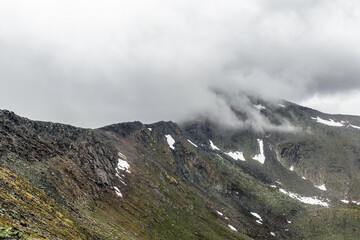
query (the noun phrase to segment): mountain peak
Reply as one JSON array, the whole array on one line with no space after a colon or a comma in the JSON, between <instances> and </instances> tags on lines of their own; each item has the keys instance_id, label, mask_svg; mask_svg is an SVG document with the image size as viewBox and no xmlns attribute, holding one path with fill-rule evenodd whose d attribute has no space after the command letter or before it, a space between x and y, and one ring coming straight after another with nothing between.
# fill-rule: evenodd
<instances>
[{"instance_id":1,"label":"mountain peak","mask_svg":"<svg viewBox=\"0 0 360 240\"><path fill-rule=\"evenodd\" d=\"M172 239L176 238L191 239L199 237L207 239L275 239L285 239L322 238L325 232L339 233L353 240L360 224L355 218L360 197L360 169L359 156L360 118L355 116L329 115L285 101L276 104L257 100L248 112L234 107L233 112L240 121L249 124L238 127L224 127L222 115L218 116L218 121L205 117L178 124L170 121L145 124L138 122L130 122L115 124L96 129L83 129L57 123L39 122L20 117L9 111L0 111L0 160L3 182L0 186L2 219L0 223L5 232L13 226L22 231L24 237L31 236L53 239L57 237L68 239L149 239ZM285 131L268 127L259 132L251 123L254 116L266 118L271 126L283 126L284 121L302 131ZM54 218L37 208L29 210L29 202L38 198L53 202L50 212L55 212ZM67 225L72 235L57 235L64 230L58 218L71 223ZM46 222L48 218L55 219L51 231L46 229ZM323 231L314 230L307 224L314 220ZM20 181L27 181L25 189L20 188ZM355 224L342 225L343 218ZM16 195L10 193L15 189ZM342 216L333 215L340 212ZM336 216L328 219L328 215Z\"/></svg>"}]
</instances>

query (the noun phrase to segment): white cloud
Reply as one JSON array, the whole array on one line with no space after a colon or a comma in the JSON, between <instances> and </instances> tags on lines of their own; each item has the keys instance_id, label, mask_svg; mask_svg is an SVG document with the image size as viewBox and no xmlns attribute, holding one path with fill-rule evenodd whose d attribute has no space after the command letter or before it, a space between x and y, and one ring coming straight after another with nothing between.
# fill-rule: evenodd
<instances>
[{"instance_id":1,"label":"white cloud","mask_svg":"<svg viewBox=\"0 0 360 240\"><path fill-rule=\"evenodd\" d=\"M148 122L160 120L179 120L187 116L222 104L212 89L235 93L240 91L271 98L278 97L298 102L305 101L316 94L314 98L328 94L344 94L354 89L360 89L359 75L360 51L360 3L354 0L344 1L309 1L262 0L228 1L167 1L163 0L107 1L84 0L46 1L5 0L0 2L0 79L3 91L0 98L3 107L32 118L65 122L88 127L96 127L115 122L137 120ZM341 113L350 105L337 105ZM226 108L217 108L227 112ZM230 112L227 117L233 119Z\"/></svg>"},{"instance_id":2,"label":"white cloud","mask_svg":"<svg viewBox=\"0 0 360 240\"><path fill-rule=\"evenodd\" d=\"M299 103L308 107L313 108L326 113L336 113L347 114L360 115L360 111L358 107L358 103L360 102L360 91L358 90L349 92L327 95L321 95L317 94L312 97Z\"/></svg>"}]
</instances>

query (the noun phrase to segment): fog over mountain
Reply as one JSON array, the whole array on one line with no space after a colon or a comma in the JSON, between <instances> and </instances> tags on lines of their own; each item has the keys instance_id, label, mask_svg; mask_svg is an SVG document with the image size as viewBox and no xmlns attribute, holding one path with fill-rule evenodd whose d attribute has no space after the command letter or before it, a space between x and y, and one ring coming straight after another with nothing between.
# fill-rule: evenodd
<instances>
[{"instance_id":1,"label":"fog over mountain","mask_svg":"<svg viewBox=\"0 0 360 240\"><path fill-rule=\"evenodd\" d=\"M314 106L323 111L353 114L360 114L360 110L355 104L360 97L359 65L360 19L360 3L356 1L286 1L282 0L208 1L167 1L157 0L113 1L27 1L0 1L0 75L2 90L0 97L1 107L35 119L58 121L85 127L99 127L109 123L137 120L148 122L163 120L180 121L200 112L218 116L229 110L228 102L218 95L239 96L246 102L246 95L259 96L272 100L285 99L310 106Z\"/></svg>"}]
</instances>

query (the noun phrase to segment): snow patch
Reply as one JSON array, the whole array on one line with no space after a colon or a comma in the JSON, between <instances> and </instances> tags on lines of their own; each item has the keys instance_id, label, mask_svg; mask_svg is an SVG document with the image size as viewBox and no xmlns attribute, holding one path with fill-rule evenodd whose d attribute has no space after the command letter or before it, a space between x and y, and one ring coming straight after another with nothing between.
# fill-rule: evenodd
<instances>
[{"instance_id":1,"label":"snow patch","mask_svg":"<svg viewBox=\"0 0 360 240\"><path fill-rule=\"evenodd\" d=\"M232 230L237 232L237 229L231 225L229 224L228 223L228 227Z\"/></svg>"},{"instance_id":2,"label":"snow patch","mask_svg":"<svg viewBox=\"0 0 360 240\"><path fill-rule=\"evenodd\" d=\"M187 141L195 147L198 148L198 146L188 139Z\"/></svg>"},{"instance_id":3,"label":"snow patch","mask_svg":"<svg viewBox=\"0 0 360 240\"><path fill-rule=\"evenodd\" d=\"M272 236L276 236L274 232L270 232L270 233Z\"/></svg>"},{"instance_id":4,"label":"snow patch","mask_svg":"<svg viewBox=\"0 0 360 240\"><path fill-rule=\"evenodd\" d=\"M358 129L360 129L360 126L351 125L350 123L350 127Z\"/></svg>"},{"instance_id":5,"label":"snow patch","mask_svg":"<svg viewBox=\"0 0 360 240\"><path fill-rule=\"evenodd\" d=\"M266 108L266 107L260 104L256 104L258 105L254 105L255 108L259 110L259 111L267 109Z\"/></svg>"},{"instance_id":6,"label":"snow patch","mask_svg":"<svg viewBox=\"0 0 360 240\"><path fill-rule=\"evenodd\" d=\"M152 131L152 128L148 128L149 131Z\"/></svg>"},{"instance_id":7,"label":"snow patch","mask_svg":"<svg viewBox=\"0 0 360 240\"><path fill-rule=\"evenodd\" d=\"M122 193L120 192L119 188L116 187L116 186L112 187L115 189L115 192L117 196L122 197L123 197Z\"/></svg>"},{"instance_id":8,"label":"snow patch","mask_svg":"<svg viewBox=\"0 0 360 240\"><path fill-rule=\"evenodd\" d=\"M237 152L232 152L224 153L231 157L235 160L238 160L245 161L245 159L243 155L243 152L235 151Z\"/></svg>"},{"instance_id":9,"label":"snow patch","mask_svg":"<svg viewBox=\"0 0 360 240\"><path fill-rule=\"evenodd\" d=\"M167 142L170 148L173 150L175 149L174 144L175 144L175 140L173 139L171 135L165 135L165 136L167 140Z\"/></svg>"},{"instance_id":10,"label":"snow patch","mask_svg":"<svg viewBox=\"0 0 360 240\"><path fill-rule=\"evenodd\" d=\"M286 106L282 104L278 104L279 106L285 108Z\"/></svg>"},{"instance_id":11,"label":"snow patch","mask_svg":"<svg viewBox=\"0 0 360 240\"><path fill-rule=\"evenodd\" d=\"M290 171L294 171L294 166L291 166L290 169Z\"/></svg>"},{"instance_id":12,"label":"snow patch","mask_svg":"<svg viewBox=\"0 0 360 240\"><path fill-rule=\"evenodd\" d=\"M322 206L327 207L329 206L327 202L320 200L315 197L308 197L300 196L300 195L295 193L289 192L281 188L280 187L279 191L287 195L292 198L304 203L314 205L318 205Z\"/></svg>"},{"instance_id":13,"label":"snow patch","mask_svg":"<svg viewBox=\"0 0 360 240\"><path fill-rule=\"evenodd\" d=\"M350 202L349 200L344 200L346 199L343 200L339 200L342 202L347 204L350 203ZM360 205L360 202L352 201L351 200L351 204L352 203L359 205Z\"/></svg>"},{"instance_id":14,"label":"snow patch","mask_svg":"<svg viewBox=\"0 0 360 240\"><path fill-rule=\"evenodd\" d=\"M322 119L319 117L315 118L313 117L311 118L315 120L319 123L321 123L329 126L340 127L344 126L343 124L339 122L335 122L335 121L331 119L327 120Z\"/></svg>"},{"instance_id":15,"label":"snow patch","mask_svg":"<svg viewBox=\"0 0 360 240\"><path fill-rule=\"evenodd\" d=\"M117 174L120 174L119 172L120 170L125 171L129 173L130 173L129 168L130 170L130 166L127 162L126 159L127 159L122 153L118 152L118 155L119 157L116 169ZM120 178L122 178L118 175L116 175Z\"/></svg>"},{"instance_id":16,"label":"snow patch","mask_svg":"<svg viewBox=\"0 0 360 240\"><path fill-rule=\"evenodd\" d=\"M129 173L131 172L128 170L130 167L130 165L124 160L118 159L117 169L125 171Z\"/></svg>"},{"instance_id":17,"label":"snow patch","mask_svg":"<svg viewBox=\"0 0 360 240\"><path fill-rule=\"evenodd\" d=\"M318 186L314 186L323 191L326 191L327 190L325 184Z\"/></svg>"},{"instance_id":18,"label":"snow patch","mask_svg":"<svg viewBox=\"0 0 360 240\"><path fill-rule=\"evenodd\" d=\"M293 223L291 221L287 220L287 223L289 224Z\"/></svg>"},{"instance_id":19,"label":"snow patch","mask_svg":"<svg viewBox=\"0 0 360 240\"><path fill-rule=\"evenodd\" d=\"M260 220L256 220L257 223L262 224L263 224Z\"/></svg>"},{"instance_id":20,"label":"snow patch","mask_svg":"<svg viewBox=\"0 0 360 240\"><path fill-rule=\"evenodd\" d=\"M211 149L214 150L221 150L216 146L215 146L213 142L210 140L209 139Z\"/></svg>"},{"instance_id":21,"label":"snow patch","mask_svg":"<svg viewBox=\"0 0 360 240\"><path fill-rule=\"evenodd\" d=\"M261 139L257 139L257 141L259 145L260 153L254 156L253 159L260 162L262 164L264 164L265 160L265 158L263 146L263 140Z\"/></svg>"},{"instance_id":22,"label":"snow patch","mask_svg":"<svg viewBox=\"0 0 360 240\"><path fill-rule=\"evenodd\" d=\"M271 188L277 188L277 186L275 185L270 185Z\"/></svg>"},{"instance_id":23,"label":"snow patch","mask_svg":"<svg viewBox=\"0 0 360 240\"><path fill-rule=\"evenodd\" d=\"M217 214L221 216L223 216L223 213L222 213L218 211L216 211Z\"/></svg>"},{"instance_id":24,"label":"snow patch","mask_svg":"<svg viewBox=\"0 0 360 240\"><path fill-rule=\"evenodd\" d=\"M306 179L303 175L302 178L303 180L307 180Z\"/></svg>"},{"instance_id":25,"label":"snow patch","mask_svg":"<svg viewBox=\"0 0 360 240\"><path fill-rule=\"evenodd\" d=\"M261 223L263 221L260 215L254 212L250 212L251 214L257 218L258 218L259 221L260 219Z\"/></svg>"}]
</instances>

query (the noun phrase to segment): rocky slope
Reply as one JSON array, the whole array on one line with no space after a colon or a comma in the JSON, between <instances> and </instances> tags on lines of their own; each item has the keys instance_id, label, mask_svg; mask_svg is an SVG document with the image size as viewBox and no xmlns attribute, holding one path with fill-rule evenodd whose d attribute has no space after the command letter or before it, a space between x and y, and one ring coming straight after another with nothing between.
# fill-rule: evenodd
<instances>
[{"instance_id":1,"label":"rocky slope","mask_svg":"<svg viewBox=\"0 0 360 240\"><path fill-rule=\"evenodd\" d=\"M226 128L206 118L184 123L160 122L146 125L139 122L115 124L98 129L83 129L56 123L32 121L5 110L0 112L0 162L1 168L0 195L0 239L10 239L10 231L13 239L35 238L40 239L359 239L360 225L360 212L358 208L360 201L360 128L360 118L352 116L328 115L287 102L278 104L259 101L254 103L255 108L275 126L280 126L284 120L294 128L290 131L274 130L257 131L250 128ZM234 109L239 118L246 118L246 114ZM8 238L1 238L3 232Z\"/></svg>"}]
</instances>

